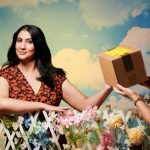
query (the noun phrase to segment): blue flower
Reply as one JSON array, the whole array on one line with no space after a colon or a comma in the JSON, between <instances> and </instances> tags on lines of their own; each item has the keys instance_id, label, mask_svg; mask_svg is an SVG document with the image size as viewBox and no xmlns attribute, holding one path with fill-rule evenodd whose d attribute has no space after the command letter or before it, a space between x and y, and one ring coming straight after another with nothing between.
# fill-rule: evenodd
<instances>
[{"instance_id":1,"label":"blue flower","mask_svg":"<svg viewBox=\"0 0 150 150\"><path fill-rule=\"evenodd\" d=\"M42 145L46 145L51 144L51 142L50 137L49 137L46 129L42 128L41 127L41 131L39 131L38 137L41 142Z\"/></svg>"},{"instance_id":2,"label":"blue flower","mask_svg":"<svg viewBox=\"0 0 150 150\"><path fill-rule=\"evenodd\" d=\"M39 141L31 136L29 136L29 144L30 142L33 146L34 144L34 147L39 147L41 144L38 142Z\"/></svg>"},{"instance_id":3,"label":"blue flower","mask_svg":"<svg viewBox=\"0 0 150 150\"><path fill-rule=\"evenodd\" d=\"M44 145L50 145L51 143L50 137L46 137L42 139L41 144Z\"/></svg>"},{"instance_id":4,"label":"blue flower","mask_svg":"<svg viewBox=\"0 0 150 150\"><path fill-rule=\"evenodd\" d=\"M41 129L39 130L32 131L30 135L29 136L29 143L30 143L36 147L39 147L40 145L43 146L45 145L46 146L50 145L51 143L50 137L48 135L47 130L41 127Z\"/></svg>"},{"instance_id":5,"label":"blue flower","mask_svg":"<svg viewBox=\"0 0 150 150\"><path fill-rule=\"evenodd\" d=\"M30 118L26 115L24 116L24 120L23 124L24 124L26 128L29 128L31 124L31 122Z\"/></svg>"}]
</instances>

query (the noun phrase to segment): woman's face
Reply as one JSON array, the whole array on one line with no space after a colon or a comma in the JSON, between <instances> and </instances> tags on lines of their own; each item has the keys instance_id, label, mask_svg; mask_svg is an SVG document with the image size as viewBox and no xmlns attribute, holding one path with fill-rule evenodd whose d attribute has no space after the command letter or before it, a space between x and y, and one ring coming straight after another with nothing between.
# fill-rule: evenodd
<instances>
[{"instance_id":1,"label":"woman's face","mask_svg":"<svg viewBox=\"0 0 150 150\"><path fill-rule=\"evenodd\" d=\"M15 48L16 48L16 53L17 57L21 60L19 61L33 61L34 59L35 51L33 43L31 36L29 32L25 30L21 30L23 31L20 31L17 37Z\"/></svg>"}]
</instances>

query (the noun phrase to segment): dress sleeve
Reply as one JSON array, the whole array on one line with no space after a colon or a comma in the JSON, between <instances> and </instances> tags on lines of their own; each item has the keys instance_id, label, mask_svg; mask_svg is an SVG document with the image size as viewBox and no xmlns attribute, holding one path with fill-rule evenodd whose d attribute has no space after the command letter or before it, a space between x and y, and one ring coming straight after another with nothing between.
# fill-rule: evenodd
<instances>
[{"instance_id":1,"label":"dress sleeve","mask_svg":"<svg viewBox=\"0 0 150 150\"><path fill-rule=\"evenodd\" d=\"M2 77L6 79L7 79L7 76L4 70L5 69L1 69L0 72L0 77Z\"/></svg>"},{"instance_id":2,"label":"dress sleeve","mask_svg":"<svg viewBox=\"0 0 150 150\"><path fill-rule=\"evenodd\" d=\"M54 78L54 82L55 88L59 89L63 88L62 87L63 82L67 79L65 75L55 75Z\"/></svg>"},{"instance_id":3,"label":"dress sleeve","mask_svg":"<svg viewBox=\"0 0 150 150\"><path fill-rule=\"evenodd\" d=\"M7 66L3 66L5 67L0 68L0 77L2 77L6 79L7 79L8 74L7 76L8 72Z\"/></svg>"},{"instance_id":4,"label":"dress sleeve","mask_svg":"<svg viewBox=\"0 0 150 150\"><path fill-rule=\"evenodd\" d=\"M13 73L15 71L10 69L12 68L3 68L5 69L0 69L0 77L2 77L9 81L13 78L12 72Z\"/></svg>"},{"instance_id":5,"label":"dress sleeve","mask_svg":"<svg viewBox=\"0 0 150 150\"><path fill-rule=\"evenodd\" d=\"M65 75L60 75L61 84L67 79Z\"/></svg>"},{"instance_id":6,"label":"dress sleeve","mask_svg":"<svg viewBox=\"0 0 150 150\"><path fill-rule=\"evenodd\" d=\"M63 82L67 79L65 75L58 75L59 84L62 86Z\"/></svg>"}]
</instances>

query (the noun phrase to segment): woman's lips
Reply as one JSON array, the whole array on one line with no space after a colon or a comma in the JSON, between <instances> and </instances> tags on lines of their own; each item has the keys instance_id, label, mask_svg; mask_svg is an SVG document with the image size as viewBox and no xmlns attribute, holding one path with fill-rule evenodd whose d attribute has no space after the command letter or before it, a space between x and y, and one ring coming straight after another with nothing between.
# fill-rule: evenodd
<instances>
[{"instance_id":1,"label":"woman's lips","mask_svg":"<svg viewBox=\"0 0 150 150\"><path fill-rule=\"evenodd\" d=\"M28 52L23 52L19 51L19 54L23 55L27 53Z\"/></svg>"}]
</instances>

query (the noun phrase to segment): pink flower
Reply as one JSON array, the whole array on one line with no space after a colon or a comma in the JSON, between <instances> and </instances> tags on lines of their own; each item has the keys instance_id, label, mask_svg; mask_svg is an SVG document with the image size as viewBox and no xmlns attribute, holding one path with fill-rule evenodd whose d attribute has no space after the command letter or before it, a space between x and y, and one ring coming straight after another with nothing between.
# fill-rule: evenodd
<instances>
[{"instance_id":1,"label":"pink flower","mask_svg":"<svg viewBox=\"0 0 150 150\"><path fill-rule=\"evenodd\" d=\"M83 122L87 121L91 119L95 119L97 114L97 106L93 107L93 108L90 106L88 106L86 110L82 112L82 114L80 116L80 120Z\"/></svg>"},{"instance_id":2,"label":"pink flower","mask_svg":"<svg viewBox=\"0 0 150 150\"><path fill-rule=\"evenodd\" d=\"M87 109L81 113L77 113L77 111L67 111L62 114L59 114L61 115L57 117L56 120L59 125L66 126L67 129L70 125L75 125L76 127L80 127L80 125L84 122L89 121L91 119L95 119L96 115L97 108L96 106L92 108L90 105L88 108L87 106Z\"/></svg>"},{"instance_id":3,"label":"pink flower","mask_svg":"<svg viewBox=\"0 0 150 150\"><path fill-rule=\"evenodd\" d=\"M100 143L97 148L97 150L105 150L106 148L106 146L102 146Z\"/></svg>"},{"instance_id":4,"label":"pink flower","mask_svg":"<svg viewBox=\"0 0 150 150\"><path fill-rule=\"evenodd\" d=\"M107 149L108 146L112 146L111 145L113 141L112 140L111 134L109 129L107 129L107 131L101 134L101 143L98 147L98 150L103 150Z\"/></svg>"}]
</instances>

